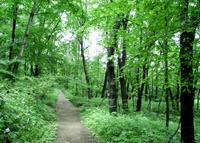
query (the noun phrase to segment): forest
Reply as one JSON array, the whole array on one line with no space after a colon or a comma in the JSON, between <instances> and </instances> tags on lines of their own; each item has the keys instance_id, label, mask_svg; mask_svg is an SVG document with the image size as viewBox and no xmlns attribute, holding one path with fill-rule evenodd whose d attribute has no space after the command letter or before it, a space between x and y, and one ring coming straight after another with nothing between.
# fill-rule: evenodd
<instances>
[{"instance_id":1,"label":"forest","mask_svg":"<svg viewBox=\"0 0 200 143\"><path fill-rule=\"evenodd\" d=\"M175 143L179 142L190 143L200 142L200 114L199 110L200 86L200 12L200 0L0 0L0 143L40 143L55 142L59 119L56 112L56 102L58 98L58 89L62 90L66 97L75 105L80 107L79 112L83 124L92 132L92 136L99 142L106 143Z\"/></svg>"}]
</instances>

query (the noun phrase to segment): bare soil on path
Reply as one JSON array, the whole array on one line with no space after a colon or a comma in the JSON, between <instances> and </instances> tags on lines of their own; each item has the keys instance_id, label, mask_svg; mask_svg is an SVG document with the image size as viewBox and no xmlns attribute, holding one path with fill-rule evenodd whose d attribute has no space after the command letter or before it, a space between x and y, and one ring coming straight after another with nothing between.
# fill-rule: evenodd
<instances>
[{"instance_id":1,"label":"bare soil on path","mask_svg":"<svg viewBox=\"0 0 200 143\"><path fill-rule=\"evenodd\" d=\"M57 138L55 141L55 143L97 143L92 137L89 131L83 125L80 120L80 118L78 114L78 110L79 108L75 106L65 97L63 92L60 89L57 103L57 113L59 118L58 125Z\"/></svg>"}]
</instances>

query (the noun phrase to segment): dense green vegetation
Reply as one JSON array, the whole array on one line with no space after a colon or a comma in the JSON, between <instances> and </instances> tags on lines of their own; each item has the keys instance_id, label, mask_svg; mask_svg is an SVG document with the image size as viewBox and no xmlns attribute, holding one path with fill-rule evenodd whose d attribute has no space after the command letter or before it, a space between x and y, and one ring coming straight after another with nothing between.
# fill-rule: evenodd
<instances>
[{"instance_id":1,"label":"dense green vegetation","mask_svg":"<svg viewBox=\"0 0 200 143\"><path fill-rule=\"evenodd\" d=\"M129 103L129 113L123 115L123 111L121 108L116 116L108 113L108 101L107 99L102 102L102 98L94 98L90 100L86 97L75 96L71 94L68 90L64 90L65 96L71 100L74 104L81 107L80 112L81 117L83 122L87 127L93 131L93 135L99 140L103 143L124 142L122 143L128 142L132 143L145 142L159 143L168 142L177 129L177 133L170 142L180 142L180 128L178 128L179 121L180 117L179 112L171 110L170 121L170 125L167 129L165 126L165 111L166 103L161 103L159 111L158 110L158 102L153 102L150 109L147 108L149 103L144 101L143 106L140 112L136 112L132 108L132 103ZM195 127L195 131L196 141L199 142L200 140L200 129L197 125L200 123L200 119L198 118L200 114L198 110L194 109L195 117L196 117L194 121ZM119 101L119 108L121 105ZM136 105L133 107L136 108Z\"/></svg>"},{"instance_id":2,"label":"dense green vegetation","mask_svg":"<svg viewBox=\"0 0 200 143\"><path fill-rule=\"evenodd\" d=\"M50 142L54 141L56 132L56 128L57 126L55 122L58 119L53 109L55 106L55 102L57 99L58 91L57 91L54 78L48 77L42 78L24 77L16 78L17 82L13 83L9 81L0 84L1 85L0 115L1 115L0 122L0 142L13 142L17 143L28 142Z\"/></svg>"},{"instance_id":3,"label":"dense green vegetation","mask_svg":"<svg viewBox=\"0 0 200 143\"><path fill-rule=\"evenodd\" d=\"M57 89L61 88L72 101L79 106L82 106L81 113L83 121L93 130L95 135L103 142L179 142L192 143L200 141L199 128L199 106L200 84L199 78L200 58L200 33L199 29L200 23L200 0L181 0L177 1L171 0L50 0L0 0L0 127L0 142L54 142L56 127L55 122L57 118L54 112L55 102L57 98Z\"/></svg>"}]
</instances>

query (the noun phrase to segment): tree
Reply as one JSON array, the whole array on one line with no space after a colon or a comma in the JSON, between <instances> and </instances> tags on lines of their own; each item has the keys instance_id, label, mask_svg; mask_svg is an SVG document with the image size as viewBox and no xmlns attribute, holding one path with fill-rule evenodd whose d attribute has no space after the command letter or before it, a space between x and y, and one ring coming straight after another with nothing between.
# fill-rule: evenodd
<instances>
[{"instance_id":1,"label":"tree","mask_svg":"<svg viewBox=\"0 0 200 143\"><path fill-rule=\"evenodd\" d=\"M37 2L39 0L34 0L34 2L30 15L29 19L25 33L22 44L20 51L18 55L17 60L20 60L23 54L27 41L29 36L30 30L33 20L34 15L36 10ZM20 62L16 62L13 69L13 73L16 74L18 69L19 63Z\"/></svg>"},{"instance_id":2,"label":"tree","mask_svg":"<svg viewBox=\"0 0 200 143\"><path fill-rule=\"evenodd\" d=\"M12 36L12 42L14 45L15 37L16 26L17 16L18 6L16 0L15 3L13 5L13 21ZM12 60L13 54L13 45L11 45L10 48L9 56L9 60ZM11 66L10 64L8 69L11 70Z\"/></svg>"},{"instance_id":3,"label":"tree","mask_svg":"<svg viewBox=\"0 0 200 143\"><path fill-rule=\"evenodd\" d=\"M193 113L194 100L193 81L194 76L193 73L193 44L195 37L195 31L197 26L199 22L197 18L198 17L197 13L198 12L193 9L191 18L190 16L189 18L189 9L188 11L189 4L189 0L182 0L181 3L181 20L182 28L181 26L180 44L180 48L181 76L181 141L187 143L191 143L195 142L194 132ZM197 8L200 8L200 1L198 1L197 4Z\"/></svg>"},{"instance_id":4,"label":"tree","mask_svg":"<svg viewBox=\"0 0 200 143\"><path fill-rule=\"evenodd\" d=\"M120 27L120 21L118 21L116 20L114 24L113 28L111 32L111 36L112 40L110 41L113 41L109 47L108 48L108 61L107 65L108 79L108 91L109 107L109 111L110 113L115 112L117 112L117 97L116 88L115 77L115 73L114 66L115 68L114 61L114 55L115 47L117 47L117 31Z\"/></svg>"}]
</instances>

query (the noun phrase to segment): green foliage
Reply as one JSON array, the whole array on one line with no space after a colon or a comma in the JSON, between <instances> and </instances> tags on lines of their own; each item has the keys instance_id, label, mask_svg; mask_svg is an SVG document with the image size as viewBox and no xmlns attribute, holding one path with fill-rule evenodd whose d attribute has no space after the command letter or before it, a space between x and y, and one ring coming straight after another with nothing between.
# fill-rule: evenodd
<instances>
[{"instance_id":1,"label":"green foliage","mask_svg":"<svg viewBox=\"0 0 200 143\"><path fill-rule=\"evenodd\" d=\"M109 114L108 109L108 101L106 98L103 102L101 98L93 98L90 100L85 97L76 96L72 95L69 91L63 89L66 96L76 105L81 107L80 112L81 118L85 125L90 129L91 129L94 136L103 143L112 143L117 142L123 143L128 142L135 143L142 142L146 142L159 143L168 142L170 138L177 129L179 120L179 112L172 110L172 107L170 105L170 121L169 126L170 127L166 128L165 123L165 112L166 102L162 102L160 105L159 115L158 112L158 102L152 101L151 106L151 113L147 109L149 102L143 101L142 111L140 112L131 111L125 114L123 112L119 112L115 115ZM178 131L171 141L172 142L180 142L180 127ZM196 137L196 141L200 141L199 140L200 133L199 135L200 128L196 127L195 129ZM198 124L200 120L197 118L195 118L195 124ZM132 108L132 104L129 99L129 108ZM121 108L121 100L119 100L119 105ZM199 113L196 110L195 113ZM101 103L102 102L100 107L99 104ZM199 116L198 114L194 116Z\"/></svg>"},{"instance_id":2,"label":"green foliage","mask_svg":"<svg viewBox=\"0 0 200 143\"><path fill-rule=\"evenodd\" d=\"M0 99L0 116L1 114L0 123L0 133L4 132L8 129L8 133L0 134L0 141L9 141L18 143L31 142L53 142L55 138L56 128L55 119L56 121L57 117L54 112L49 106L55 107L55 102L57 99L58 92L55 88L55 85L53 80L46 84L48 79L42 78L41 79L24 77L15 83L14 88L12 83L5 84L1 83L0 88L1 88ZM43 87L46 90L42 90Z\"/></svg>"}]
</instances>

